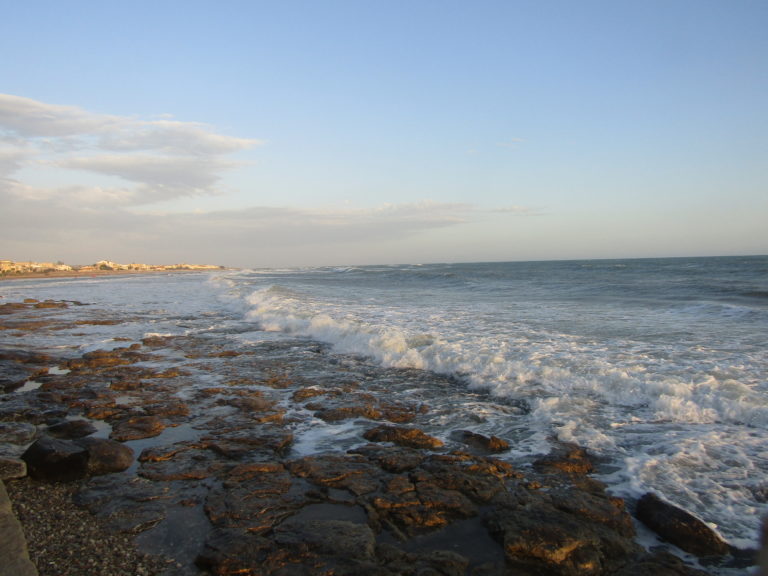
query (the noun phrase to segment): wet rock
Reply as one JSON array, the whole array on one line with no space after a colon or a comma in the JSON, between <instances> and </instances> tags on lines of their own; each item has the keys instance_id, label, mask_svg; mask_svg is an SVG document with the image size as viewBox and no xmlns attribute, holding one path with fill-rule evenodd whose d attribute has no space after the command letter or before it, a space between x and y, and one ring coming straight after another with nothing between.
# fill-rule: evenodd
<instances>
[{"instance_id":1,"label":"wet rock","mask_svg":"<svg viewBox=\"0 0 768 576\"><path fill-rule=\"evenodd\" d=\"M350 390L350 385L345 385L334 389L311 387L300 388L292 396L294 401L299 402L324 395L323 401L316 401L305 404L305 408L314 411L316 417L330 423L355 418L365 418L371 420L385 420L395 423L408 423L414 421L417 415L425 410L422 405L385 401L371 394Z\"/></svg>"},{"instance_id":2,"label":"wet rock","mask_svg":"<svg viewBox=\"0 0 768 576\"><path fill-rule=\"evenodd\" d=\"M207 443L187 442L181 442L168 446L160 446L144 449L139 457L140 466L139 475L150 480L166 482L180 480L201 480L216 475L219 470L224 468L224 464L220 462L207 450Z\"/></svg>"},{"instance_id":3,"label":"wet rock","mask_svg":"<svg viewBox=\"0 0 768 576\"><path fill-rule=\"evenodd\" d=\"M68 440L43 436L30 446L21 457L27 465L29 475L33 478L45 481L72 481L92 475L101 475L126 470L133 462L133 451L128 447L110 440L93 438L84 438L77 440Z\"/></svg>"},{"instance_id":4,"label":"wet rock","mask_svg":"<svg viewBox=\"0 0 768 576\"><path fill-rule=\"evenodd\" d=\"M37 427L31 424L24 422L9 422L5 421L0 423L0 443L7 443L17 445L25 445L31 443L37 434Z\"/></svg>"},{"instance_id":5,"label":"wet rock","mask_svg":"<svg viewBox=\"0 0 768 576\"><path fill-rule=\"evenodd\" d=\"M25 461L17 458L0 457L0 481L17 478L24 478L27 474L27 467Z\"/></svg>"},{"instance_id":6,"label":"wet rock","mask_svg":"<svg viewBox=\"0 0 768 576\"><path fill-rule=\"evenodd\" d=\"M91 435L97 431L96 427L88 420L77 419L75 420L67 420L58 422L49 426L46 431L47 434L56 438L69 439L82 438Z\"/></svg>"},{"instance_id":7,"label":"wet rock","mask_svg":"<svg viewBox=\"0 0 768 576\"><path fill-rule=\"evenodd\" d=\"M128 469L134 461L134 453L131 448L119 442L111 440L99 438L83 438L76 441L77 444L85 448L88 453L87 470L87 474L96 476L118 472Z\"/></svg>"},{"instance_id":8,"label":"wet rock","mask_svg":"<svg viewBox=\"0 0 768 576\"><path fill-rule=\"evenodd\" d=\"M328 393L328 390L314 386L308 387L303 387L296 390L292 395L292 400L295 402L301 402L320 396L322 396Z\"/></svg>"},{"instance_id":9,"label":"wet rock","mask_svg":"<svg viewBox=\"0 0 768 576\"><path fill-rule=\"evenodd\" d=\"M379 488L380 484L378 467L369 462L363 457L356 455L330 454L322 455L305 457L305 458L287 463L288 470L294 475L302 478L306 478L319 485L329 487L345 489L356 495L373 493Z\"/></svg>"},{"instance_id":10,"label":"wet rock","mask_svg":"<svg viewBox=\"0 0 768 576\"><path fill-rule=\"evenodd\" d=\"M548 455L538 460L534 463L534 467L539 471L558 474L563 473L571 475L580 476L588 474L594 470L594 464L591 457L584 448L573 444L565 443L560 443L554 447Z\"/></svg>"},{"instance_id":11,"label":"wet rock","mask_svg":"<svg viewBox=\"0 0 768 576\"><path fill-rule=\"evenodd\" d=\"M150 402L143 404L142 408L145 413L149 415L167 418L178 417L185 419L190 413L187 403L178 399L169 399L156 402Z\"/></svg>"},{"instance_id":12,"label":"wet rock","mask_svg":"<svg viewBox=\"0 0 768 576\"><path fill-rule=\"evenodd\" d=\"M443 443L438 439L428 435L419 429L383 425L366 431L363 435L364 439L374 442L391 442L398 445L414 448L431 449L442 447Z\"/></svg>"},{"instance_id":13,"label":"wet rock","mask_svg":"<svg viewBox=\"0 0 768 576\"><path fill-rule=\"evenodd\" d=\"M423 467L442 487L459 491L466 495L474 501L480 503L490 502L494 497L508 490L508 481L523 477L509 463L491 458L457 452L447 455L433 455L424 463Z\"/></svg>"},{"instance_id":14,"label":"wet rock","mask_svg":"<svg viewBox=\"0 0 768 576\"><path fill-rule=\"evenodd\" d=\"M66 363L67 368L73 371L90 370L90 371L130 364L149 359L148 355L138 353L139 344L135 344L127 348L118 348L111 350L98 350L86 353L80 358L70 360Z\"/></svg>"},{"instance_id":15,"label":"wet rock","mask_svg":"<svg viewBox=\"0 0 768 576\"><path fill-rule=\"evenodd\" d=\"M509 450L510 446L508 442L495 436L485 436L485 435L464 430L454 432L451 436L478 452L487 454L503 452Z\"/></svg>"},{"instance_id":16,"label":"wet rock","mask_svg":"<svg viewBox=\"0 0 768 576\"><path fill-rule=\"evenodd\" d=\"M375 535L368 525L348 521L329 519L304 519L297 515L286 520L275 529L275 540L279 546L290 546L305 545L313 552L320 555L330 555L345 558L359 558L372 559L374 555Z\"/></svg>"},{"instance_id":17,"label":"wet rock","mask_svg":"<svg viewBox=\"0 0 768 576\"><path fill-rule=\"evenodd\" d=\"M293 434L286 427L269 422L261 422L259 426L254 426L254 421L245 422L240 425L234 420L228 423L217 420L211 434L203 437L209 448L228 458L239 459L249 455L253 456L259 452L269 457L281 456L286 454L293 442Z\"/></svg>"},{"instance_id":18,"label":"wet rock","mask_svg":"<svg viewBox=\"0 0 768 576\"><path fill-rule=\"evenodd\" d=\"M206 540L203 550L197 557L195 562L198 567L207 571L216 576L221 576L239 574L270 574L272 571L267 561L268 555L274 548L270 541L265 538L247 534L239 530L229 529L219 529L213 536Z\"/></svg>"},{"instance_id":19,"label":"wet rock","mask_svg":"<svg viewBox=\"0 0 768 576\"><path fill-rule=\"evenodd\" d=\"M624 499L612 497L607 493L604 485L597 482L594 486L595 490L588 491L578 487L570 486L553 489L548 494L554 507L559 510L568 514L583 518L587 521L604 525L618 534L627 538L634 538L635 530L630 516L625 507Z\"/></svg>"},{"instance_id":20,"label":"wet rock","mask_svg":"<svg viewBox=\"0 0 768 576\"><path fill-rule=\"evenodd\" d=\"M404 424L413 422L419 414L425 414L428 410L425 405L417 405L388 402L380 402L379 407L382 419L395 423Z\"/></svg>"},{"instance_id":21,"label":"wet rock","mask_svg":"<svg viewBox=\"0 0 768 576\"><path fill-rule=\"evenodd\" d=\"M636 517L665 540L686 551L701 557L726 555L731 547L713 530L702 521L686 511L663 500L653 493L647 493L637 502Z\"/></svg>"},{"instance_id":22,"label":"wet rock","mask_svg":"<svg viewBox=\"0 0 768 576\"><path fill-rule=\"evenodd\" d=\"M287 469L279 463L265 462L239 466L227 473L222 485L212 489L206 498L205 511L212 524L220 528L238 528L253 534L269 533L281 520L294 514L307 503L305 491L301 486L295 483Z\"/></svg>"},{"instance_id":23,"label":"wet rock","mask_svg":"<svg viewBox=\"0 0 768 576\"><path fill-rule=\"evenodd\" d=\"M122 442L153 437L158 435L167 427L158 416L137 416L116 422L109 437Z\"/></svg>"},{"instance_id":24,"label":"wet rock","mask_svg":"<svg viewBox=\"0 0 768 576\"><path fill-rule=\"evenodd\" d=\"M34 308L39 309L64 308L68 308L68 304L66 302L49 300L46 300L42 302L38 302L34 304Z\"/></svg>"},{"instance_id":25,"label":"wet rock","mask_svg":"<svg viewBox=\"0 0 768 576\"><path fill-rule=\"evenodd\" d=\"M351 454L359 454L364 456L369 460L375 463L385 471L393 473L399 473L412 470L421 464L425 459L428 456L420 450L404 447L383 446L374 444L370 444L350 451Z\"/></svg>"},{"instance_id":26,"label":"wet rock","mask_svg":"<svg viewBox=\"0 0 768 576\"><path fill-rule=\"evenodd\" d=\"M617 571L613 576L708 576L707 572L695 569L687 565L679 558L667 552L662 551L650 555L638 557Z\"/></svg>"},{"instance_id":27,"label":"wet rock","mask_svg":"<svg viewBox=\"0 0 768 576\"><path fill-rule=\"evenodd\" d=\"M368 404L344 406L317 409L315 413L316 417L327 422L336 422L353 418L366 418L372 420L379 420L382 416L381 412L372 405ZM314 407L309 409L315 409Z\"/></svg>"},{"instance_id":28,"label":"wet rock","mask_svg":"<svg viewBox=\"0 0 768 576\"><path fill-rule=\"evenodd\" d=\"M43 436L30 446L22 455L22 459L26 462L29 476L35 479L46 481L71 481L83 478L88 474L88 461L89 457L87 449L71 441Z\"/></svg>"},{"instance_id":29,"label":"wet rock","mask_svg":"<svg viewBox=\"0 0 768 576\"><path fill-rule=\"evenodd\" d=\"M557 509L542 496L521 503L517 502L495 508L488 521L490 531L503 546L508 565L524 573L547 574L569 576L611 574L631 561L641 550L631 539L623 537L603 524L590 522L580 515L569 514Z\"/></svg>"},{"instance_id":30,"label":"wet rock","mask_svg":"<svg viewBox=\"0 0 768 576\"><path fill-rule=\"evenodd\" d=\"M382 521L402 538L423 532L424 530L433 529L445 526L454 519L471 517L479 512L476 506L460 491L441 486L438 479L424 474L412 475L406 476L397 476L388 481L379 495L371 499L371 504Z\"/></svg>"},{"instance_id":31,"label":"wet rock","mask_svg":"<svg viewBox=\"0 0 768 576\"><path fill-rule=\"evenodd\" d=\"M51 360L47 355L31 352L12 350L0 350L0 389L7 392L11 392L21 387L26 381L47 373L48 369L47 367Z\"/></svg>"}]
</instances>

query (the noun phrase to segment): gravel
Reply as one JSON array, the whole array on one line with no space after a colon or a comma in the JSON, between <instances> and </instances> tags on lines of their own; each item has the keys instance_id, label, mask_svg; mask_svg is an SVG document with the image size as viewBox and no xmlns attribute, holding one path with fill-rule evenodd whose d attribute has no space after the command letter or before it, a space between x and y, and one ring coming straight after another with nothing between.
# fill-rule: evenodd
<instances>
[{"instance_id":1,"label":"gravel","mask_svg":"<svg viewBox=\"0 0 768 576\"><path fill-rule=\"evenodd\" d=\"M73 495L77 489L77 484L53 484L37 482L28 478L6 481L6 487L15 513L23 527L31 559L41 576L148 576L162 574L167 565L164 559L139 553L131 537L116 532L108 527L106 523L73 503Z\"/></svg>"}]
</instances>

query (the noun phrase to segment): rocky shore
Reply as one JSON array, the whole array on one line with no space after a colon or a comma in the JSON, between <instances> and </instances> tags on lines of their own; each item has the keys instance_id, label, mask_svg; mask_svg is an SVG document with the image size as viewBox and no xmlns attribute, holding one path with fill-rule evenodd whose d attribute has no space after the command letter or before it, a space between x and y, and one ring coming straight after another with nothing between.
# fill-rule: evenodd
<instances>
[{"instance_id":1,"label":"rocky shore","mask_svg":"<svg viewBox=\"0 0 768 576\"><path fill-rule=\"evenodd\" d=\"M551 455L518 465L502 456L510 448L507 440L458 429L442 440L423 431L421 424L430 414L430 405L398 392L399 372L332 357L318 345L300 341L267 341L246 347L230 347L227 342L202 335L148 337L136 342L121 335L120 324L130 320L93 307L93 314L67 314L82 303L24 301L0 305L0 474L26 536L29 555L40 574L286 575L317 574L424 575L692 575L752 564L753 553L732 548L699 520L649 494L635 504L610 496L605 486L590 476L597 461L581 447L554 443ZM114 346L82 354L28 349L25 334L75 329L90 322L114 325ZM312 426L339 440L334 449L307 450L296 435L311 436ZM646 549L637 543L638 518L659 534L659 546ZM687 552L686 561L668 551L662 540ZM408 379L442 377L425 373Z\"/></svg>"}]
</instances>

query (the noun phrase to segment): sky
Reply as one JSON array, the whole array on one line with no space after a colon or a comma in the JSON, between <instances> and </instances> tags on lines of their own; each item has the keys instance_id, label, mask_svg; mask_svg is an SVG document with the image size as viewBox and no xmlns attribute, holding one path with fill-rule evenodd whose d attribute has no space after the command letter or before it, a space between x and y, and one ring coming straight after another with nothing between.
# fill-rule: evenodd
<instances>
[{"instance_id":1,"label":"sky","mask_svg":"<svg viewBox=\"0 0 768 576\"><path fill-rule=\"evenodd\" d=\"M263 267L760 254L768 253L768 6L764 0L488 0L136 1L128 2L29 0L3 3L0 32L0 258L88 264L104 259L127 263L201 263L240 267Z\"/></svg>"}]
</instances>

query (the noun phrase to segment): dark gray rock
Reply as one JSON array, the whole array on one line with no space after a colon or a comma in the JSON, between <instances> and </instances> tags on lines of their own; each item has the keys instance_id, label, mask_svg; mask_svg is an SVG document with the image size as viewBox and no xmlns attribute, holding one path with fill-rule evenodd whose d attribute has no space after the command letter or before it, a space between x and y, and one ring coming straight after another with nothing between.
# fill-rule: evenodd
<instances>
[{"instance_id":1,"label":"dark gray rock","mask_svg":"<svg viewBox=\"0 0 768 576\"><path fill-rule=\"evenodd\" d=\"M27 464L29 477L45 481L71 481L83 478L88 474L88 463L89 455L87 449L71 441L52 438L47 436L43 436L30 446L21 457Z\"/></svg>"},{"instance_id":2,"label":"dark gray rock","mask_svg":"<svg viewBox=\"0 0 768 576\"><path fill-rule=\"evenodd\" d=\"M508 442L495 436L487 436L467 430L458 430L451 434L452 438L466 445L478 453L485 454L499 453L509 450L510 446Z\"/></svg>"},{"instance_id":3,"label":"dark gray rock","mask_svg":"<svg viewBox=\"0 0 768 576\"><path fill-rule=\"evenodd\" d=\"M24 422L15 422L5 421L0 423L0 442L19 445L26 445L33 441L37 433L37 427L32 424Z\"/></svg>"},{"instance_id":4,"label":"dark gray rock","mask_svg":"<svg viewBox=\"0 0 768 576\"><path fill-rule=\"evenodd\" d=\"M95 438L85 438L77 440L60 439L43 436L30 446L21 458L26 462L29 476L42 481L72 481L89 476L106 474L126 470L133 462L133 450L117 441Z\"/></svg>"},{"instance_id":5,"label":"dark gray rock","mask_svg":"<svg viewBox=\"0 0 768 576\"><path fill-rule=\"evenodd\" d=\"M637 502L636 515L638 519L664 539L685 551L700 557L721 556L730 552L730 546L723 539L701 520L684 510L661 499L653 493L647 493Z\"/></svg>"},{"instance_id":6,"label":"dark gray rock","mask_svg":"<svg viewBox=\"0 0 768 576\"><path fill-rule=\"evenodd\" d=\"M70 439L81 438L91 435L97 431L96 427L88 420L77 419L75 420L67 420L58 422L49 426L46 432L51 436L58 438Z\"/></svg>"}]
</instances>

